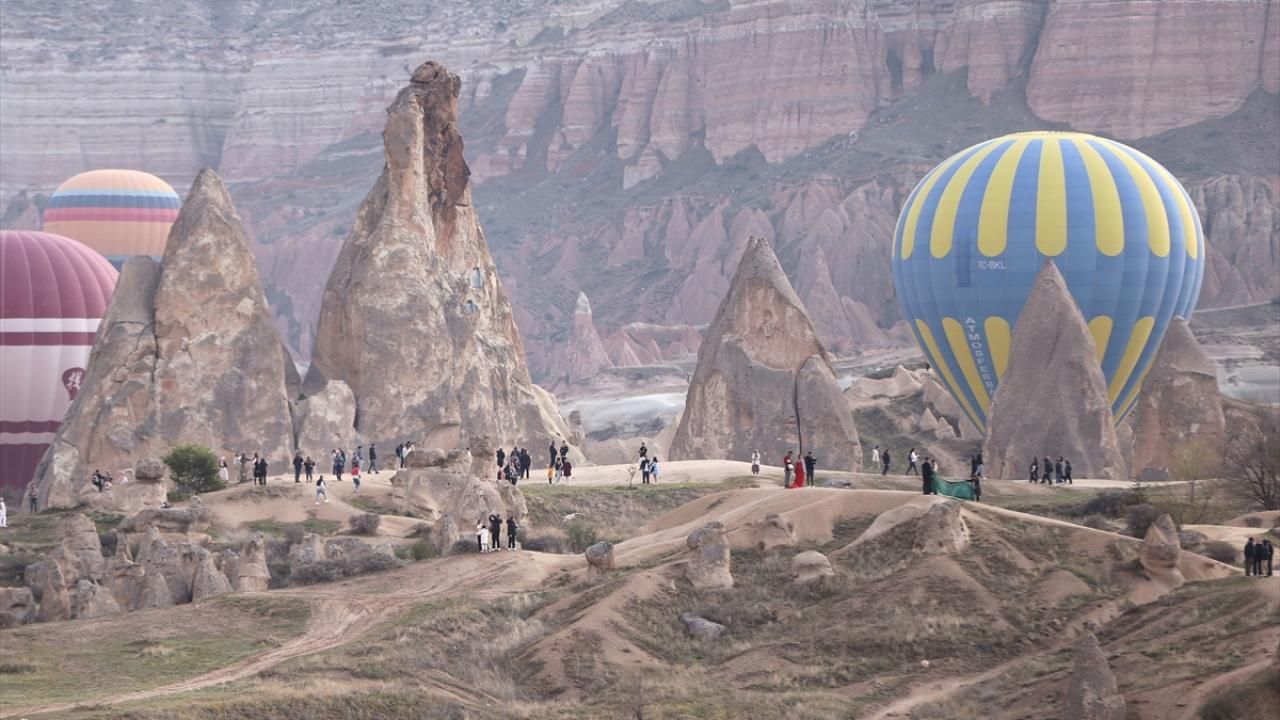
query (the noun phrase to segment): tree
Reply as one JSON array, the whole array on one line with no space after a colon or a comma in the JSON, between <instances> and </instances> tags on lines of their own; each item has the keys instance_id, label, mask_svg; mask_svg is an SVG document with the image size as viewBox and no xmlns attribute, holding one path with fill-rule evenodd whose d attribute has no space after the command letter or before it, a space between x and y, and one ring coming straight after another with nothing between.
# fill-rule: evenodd
<instances>
[{"instance_id":1,"label":"tree","mask_svg":"<svg viewBox=\"0 0 1280 720\"><path fill-rule=\"evenodd\" d=\"M1280 413L1266 412L1254 416L1251 422L1246 422L1228 441L1225 456L1225 475L1233 484L1236 491L1262 510L1280 510Z\"/></svg>"},{"instance_id":2,"label":"tree","mask_svg":"<svg viewBox=\"0 0 1280 720\"><path fill-rule=\"evenodd\" d=\"M174 447L162 460L169 468L176 487L173 495L174 499L183 499L197 493L206 493L222 489L225 485L218 477L218 459L209 448L194 444L185 444Z\"/></svg>"}]
</instances>

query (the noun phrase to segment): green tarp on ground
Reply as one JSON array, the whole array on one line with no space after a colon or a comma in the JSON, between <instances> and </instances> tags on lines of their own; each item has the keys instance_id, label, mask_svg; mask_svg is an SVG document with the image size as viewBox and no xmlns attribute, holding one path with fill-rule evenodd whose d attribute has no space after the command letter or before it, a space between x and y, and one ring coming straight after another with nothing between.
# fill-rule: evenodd
<instances>
[{"instance_id":1,"label":"green tarp on ground","mask_svg":"<svg viewBox=\"0 0 1280 720\"><path fill-rule=\"evenodd\" d=\"M973 483L967 480L953 481L940 478L935 476L932 480L934 489L936 494L952 497L964 500L975 500Z\"/></svg>"}]
</instances>

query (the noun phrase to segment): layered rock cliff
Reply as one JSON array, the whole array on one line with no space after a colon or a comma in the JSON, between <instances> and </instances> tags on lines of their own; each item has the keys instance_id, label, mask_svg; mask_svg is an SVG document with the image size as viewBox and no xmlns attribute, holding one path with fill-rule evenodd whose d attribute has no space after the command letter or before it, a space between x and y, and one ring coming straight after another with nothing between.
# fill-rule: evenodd
<instances>
[{"instance_id":1,"label":"layered rock cliff","mask_svg":"<svg viewBox=\"0 0 1280 720\"><path fill-rule=\"evenodd\" d=\"M0 77L1 203L24 189L46 193L73 172L106 165L145 167L181 187L201 165L215 165L227 176L248 224L280 328L304 357L311 348L324 278L380 165L382 109L403 76L425 56L442 58L466 79L459 103L478 200L537 375L552 372L550 349L571 320L579 291L597 300L596 322L605 338L636 321L665 326L708 323L735 267L730 237L768 237L826 341L835 350L903 340L886 267L890 233L905 194L931 165L959 148L1004 131L1066 126L1130 139L1186 181L1206 220L1210 265L1201 302L1207 306L1268 299L1280 291L1280 229L1275 218L1280 177L1280 9L1266 0L1190 0L1176 3L1013 0L653 0L585 0L404 4L373 0L334 4L176 0L136 24L87 0L48 3L10 0L1 34L8 69Z\"/></svg>"},{"instance_id":2,"label":"layered rock cliff","mask_svg":"<svg viewBox=\"0 0 1280 720\"><path fill-rule=\"evenodd\" d=\"M419 66L388 109L383 172L365 200L326 285L314 351L306 383L308 394L321 393L328 382L344 382L355 398L355 430L370 441L407 437L426 447L451 448L475 436L533 445L557 434L544 419L528 372L520 336L471 200L470 175L457 122L460 79L432 61Z\"/></svg>"}]
</instances>

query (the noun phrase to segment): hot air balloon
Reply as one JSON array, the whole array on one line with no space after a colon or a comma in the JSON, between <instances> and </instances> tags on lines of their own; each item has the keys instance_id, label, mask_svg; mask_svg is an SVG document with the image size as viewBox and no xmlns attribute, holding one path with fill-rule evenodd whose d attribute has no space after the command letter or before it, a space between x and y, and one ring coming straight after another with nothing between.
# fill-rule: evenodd
<instances>
[{"instance_id":1,"label":"hot air balloon","mask_svg":"<svg viewBox=\"0 0 1280 720\"><path fill-rule=\"evenodd\" d=\"M119 268L129 256L146 255L159 259L163 254L168 234L181 206L181 199L166 182L148 173L132 170L96 170L79 174L65 181L51 196L43 215L43 230L77 240L99 252Z\"/></svg>"},{"instance_id":2,"label":"hot air balloon","mask_svg":"<svg viewBox=\"0 0 1280 720\"><path fill-rule=\"evenodd\" d=\"M987 409L1008 361L1011 334L1038 270L1046 259L1054 260L1092 332L1117 422L1134 407L1143 380L1170 320L1176 315L1189 319L1197 301L1205 268L1205 242L1197 212L1184 188L1163 166L1137 150L1107 139L1073 132L1027 132L1004 136L975 145L945 160L924 177L906 201L895 231L892 266L898 302L928 360L978 429L985 429Z\"/></svg>"},{"instance_id":3,"label":"hot air balloon","mask_svg":"<svg viewBox=\"0 0 1280 720\"><path fill-rule=\"evenodd\" d=\"M105 312L119 274L101 255L79 242L45 232L0 231L0 487L23 487L28 482L79 389L99 324Z\"/></svg>"}]
</instances>

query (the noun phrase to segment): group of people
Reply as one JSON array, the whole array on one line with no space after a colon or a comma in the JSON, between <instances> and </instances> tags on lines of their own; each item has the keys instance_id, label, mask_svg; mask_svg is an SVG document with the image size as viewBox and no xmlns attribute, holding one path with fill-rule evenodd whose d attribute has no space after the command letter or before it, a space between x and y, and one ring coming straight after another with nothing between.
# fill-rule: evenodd
<instances>
[{"instance_id":1,"label":"group of people","mask_svg":"<svg viewBox=\"0 0 1280 720\"><path fill-rule=\"evenodd\" d=\"M783 459L784 481L784 488L803 488L807 482L812 483L815 475L817 461L811 451L806 452L801 462L793 462L792 451L788 450ZM757 466L759 454L758 450L752 450L753 466Z\"/></svg>"},{"instance_id":2,"label":"group of people","mask_svg":"<svg viewBox=\"0 0 1280 720\"><path fill-rule=\"evenodd\" d=\"M572 477L573 464L568 457L569 448L566 442L562 440L558 449L554 440L549 443L549 463L547 474L549 484L558 483L562 478L567 479Z\"/></svg>"},{"instance_id":3,"label":"group of people","mask_svg":"<svg viewBox=\"0 0 1280 720\"><path fill-rule=\"evenodd\" d=\"M414 442L405 442L397 445L395 450L398 461L398 466L400 469L404 469L408 458L414 449Z\"/></svg>"},{"instance_id":4,"label":"group of people","mask_svg":"<svg viewBox=\"0 0 1280 720\"><path fill-rule=\"evenodd\" d=\"M500 515L496 514L489 514L487 525L483 518L477 524L476 533L479 552L484 553L502 550L501 533L504 523ZM514 515L509 515L505 521L505 525L507 533L507 550L517 550L517 537L518 527Z\"/></svg>"},{"instance_id":5,"label":"group of people","mask_svg":"<svg viewBox=\"0 0 1280 720\"><path fill-rule=\"evenodd\" d=\"M235 458L239 466L239 482L243 483L249 481L251 470L253 484L266 486L269 469L269 463L266 457L255 453L250 459L245 453L238 453ZM225 460L219 468L220 479L222 476L221 468L225 466Z\"/></svg>"},{"instance_id":6,"label":"group of people","mask_svg":"<svg viewBox=\"0 0 1280 720\"><path fill-rule=\"evenodd\" d=\"M97 469L95 469L90 479L93 486L100 492L108 490L113 486L114 480L112 476L108 473L104 473Z\"/></svg>"},{"instance_id":7,"label":"group of people","mask_svg":"<svg viewBox=\"0 0 1280 720\"><path fill-rule=\"evenodd\" d=\"M1243 551L1246 576L1269 577L1273 576L1273 560L1275 548L1268 538L1255 543L1254 537L1249 537ZM1265 563L1265 574L1263 569Z\"/></svg>"},{"instance_id":8,"label":"group of people","mask_svg":"<svg viewBox=\"0 0 1280 720\"><path fill-rule=\"evenodd\" d=\"M1061 456L1057 457L1056 461L1051 461L1050 457L1045 455L1042 464L1037 458L1033 457L1029 467L1029 482L1044 484L1073 484L1072 475L1072 467L1070 461Z\"/></svg>"},{"instance_id":9,"label":"group of people","mask_svg":"<svg viewBox=\"0 0 1280 720\"><path fill-rule=\"evenodd\" d=\"M499 480L504 479L515 485L522 479L529 479L532 460L530 455L526 449L513 446L509 453L500 447L496 452L497 465L499 470Z\"/></svg>"},{"instance_id":10,"label":"group of people","mask_svg":"<svg viewBox=\"0 0 1280 720\"><path fill-rule=\"evenodd\" d=\"M646 484L657 483L660 475L660 466L658 456L649 457L647 445L642 441L641 445L638 452L639 458L639 468L642 475L642 484Z\"/></svg>"}]
</instances>

